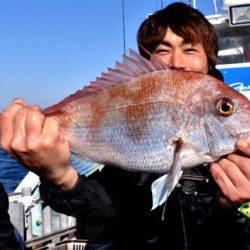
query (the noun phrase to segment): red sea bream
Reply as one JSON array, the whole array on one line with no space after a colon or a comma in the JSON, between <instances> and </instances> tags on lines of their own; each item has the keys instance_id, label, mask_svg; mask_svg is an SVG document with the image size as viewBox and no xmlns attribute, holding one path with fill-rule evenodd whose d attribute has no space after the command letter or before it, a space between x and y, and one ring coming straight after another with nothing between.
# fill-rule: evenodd
<instances>
[{"instance_id":1,"label":"red sea bream","mask_svg":"<svg viewBox=\"0 0 250 250\"><path fill-rule=\"evenodd\" d=\"M166 174L162 179L165 184L161 187L164 194L160 199L160 204L168 196L180 178L183 169L203 163L216 161L223 156L235 151L235 146L237 139L249 135L250 129L250 103L248 99L224 83L206 74L169 69L165 64L158 59L154 58L149 62L134 51L130 51L130 57L124 56L124 63L117 62L117 69L109 69L108 73L104 73L88 86L55 105L44 110L45 114L56 119L59 123L60 129L66 133L72 152L83 157L95 162L112 165L132 171L154 172Z\"/></svg>"}]
</instances>

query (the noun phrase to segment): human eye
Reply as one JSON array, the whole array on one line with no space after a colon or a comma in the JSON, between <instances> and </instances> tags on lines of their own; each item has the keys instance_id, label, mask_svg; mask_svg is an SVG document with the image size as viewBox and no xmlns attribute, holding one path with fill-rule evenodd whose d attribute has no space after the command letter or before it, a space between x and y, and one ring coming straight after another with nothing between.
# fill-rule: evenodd
<instances>
[{"instance_id":1,"label":"human eye","mask_svg":"<svg viewBox=\"0 0 250 250\"><path fill-rule=\"evenodd\" d=\"M186 53L194 53L199 51L194 47L187 47L189 48L185 48L184 51Z\"/></svg>"},{"instance_id":2,"label":"human eye","mask_svg":"<svg viewBox=\"0 0 250 250\"><path fill-rule=\"evenodd\" d=\"M156 49L154 53L155 54L164 55L170 53L170 49L166 48L158 48L160 49Z\"/></svg>"}]
</instances>

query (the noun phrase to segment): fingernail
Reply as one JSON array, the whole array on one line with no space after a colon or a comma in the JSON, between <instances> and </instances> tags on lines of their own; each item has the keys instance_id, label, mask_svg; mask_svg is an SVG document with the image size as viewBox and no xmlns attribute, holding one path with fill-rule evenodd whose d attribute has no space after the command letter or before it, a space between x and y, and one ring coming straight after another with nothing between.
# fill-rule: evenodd
<instances>
[{"instance_id":1,"label":"fingernail","mask_svg":"<svg viewBox=\"0 0 250 250\"><path fill-rule=\"evenodd\" d=\"M237 144L238 147L245 148L248 146L247 142L243 141L238 141Z\"/></svg>"}]
</instances>

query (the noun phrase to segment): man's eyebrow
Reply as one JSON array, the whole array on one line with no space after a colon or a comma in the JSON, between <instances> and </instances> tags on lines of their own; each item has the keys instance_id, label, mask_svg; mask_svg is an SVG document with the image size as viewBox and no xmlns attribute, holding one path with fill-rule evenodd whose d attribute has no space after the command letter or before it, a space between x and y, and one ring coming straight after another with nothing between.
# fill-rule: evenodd
<instances>
[{"instance_id":1,"label":"man's eyebrow","mask_svg":"<svg viewBox=\"0 0 250 250\"><path fill-rule=\"evenodd\" d=\"M163 40L158 44L161 45L161 44L166 46L169 47L173 47L171 43L165 40ZM181 46L193 44L189 41L184 41L184 39L181 43Z\"/></svg>"},{"instance_id":2,"label":"man's eyebrow","mask_svg":"<svg viewBox=\"0 0 250 250\"><path fill-rule=\"evenodd\" d=\"M164 45L168 47L172 47L172 44L167 41L163 40L158 44L160 44Z\"/></svg>"}]
</instances>

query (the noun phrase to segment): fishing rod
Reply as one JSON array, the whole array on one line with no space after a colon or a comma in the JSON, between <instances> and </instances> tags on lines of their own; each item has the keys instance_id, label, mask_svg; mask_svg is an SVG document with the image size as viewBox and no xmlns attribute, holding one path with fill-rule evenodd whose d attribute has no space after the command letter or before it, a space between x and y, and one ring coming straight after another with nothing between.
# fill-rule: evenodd
<instances>
[{"instance_id":1,"label":"fishing rod","mask_svg":"<svg viewBox=\"0 0 250 250\"><path fill-rule=\"evenodd\" d=\"M122 16L123 32L123 45L124 55L126 55L126 36L125 21L125 5L124 0L122 0Z\"/></svg>"}]
</instances>

